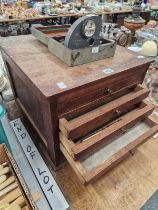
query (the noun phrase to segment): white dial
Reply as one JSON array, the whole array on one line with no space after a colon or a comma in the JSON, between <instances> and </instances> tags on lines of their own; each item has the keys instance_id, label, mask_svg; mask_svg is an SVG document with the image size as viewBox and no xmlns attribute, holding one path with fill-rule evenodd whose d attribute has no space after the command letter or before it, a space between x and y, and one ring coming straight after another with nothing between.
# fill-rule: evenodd
<instances>
[{"instance_id":1,"label":"white dial","mask_svg":"<svg viewBox=\"0 0 158 210\"><path fill-rule=\"evenodd\" d=\"M85 37L89 38L93 36L96 30L96 25L94 21L92 20L88 20L83 26L83 33Z\"/></svg>"}]
</instances>

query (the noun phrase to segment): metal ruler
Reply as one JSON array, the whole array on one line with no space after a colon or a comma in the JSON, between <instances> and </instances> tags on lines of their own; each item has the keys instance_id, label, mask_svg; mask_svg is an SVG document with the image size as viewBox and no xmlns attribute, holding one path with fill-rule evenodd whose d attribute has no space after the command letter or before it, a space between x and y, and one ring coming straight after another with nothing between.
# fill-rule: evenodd
<instances>
[{"instance_id":1,"label":"metal ruler","mask_svg":"<svg viewBox=\"0 0 158 210\"><path fill-rule=\"evenodd\" d=\"M27 131L19 117L18 119L14 120L10 122L13 129L22 148L26 156L39 183L47 199L49 204L53 210L64 210L68 208L69 206L63 195L56 182L45 163Z\"/></svg>"},{"instance_id":2,"label":"metal ruler","mask_svg":"<svg viewBox=\"0 0 158 210\"><path fill-rule=\"evenodd\" d=\"M63 203L66 205L62 206L65 208L60 208L61 206L60 204L58 209L55 205L54 208L51 207L47 200L42 188L41 187L34 173L26 156L20 144L19 143L18 139L16 136L14 131L11 126L10 122L9 122L7 117L3 117L1 120L2 125L7 137L11 147L12 153L13 156L16 162L26 184L31 194L38 192L40 193L41 197L38 201L35 202L38 209L41 210L50 210L55 209L53 210L59 209L60 210L68 208L68 206L67 202ZM57 197L58 199L59 194L58 196L54 190L54 197ZM21 122L20 118L19 120L18 118L19 122ZM13 120L12 123L14 122Z\"/></svg>"}]
</instances>

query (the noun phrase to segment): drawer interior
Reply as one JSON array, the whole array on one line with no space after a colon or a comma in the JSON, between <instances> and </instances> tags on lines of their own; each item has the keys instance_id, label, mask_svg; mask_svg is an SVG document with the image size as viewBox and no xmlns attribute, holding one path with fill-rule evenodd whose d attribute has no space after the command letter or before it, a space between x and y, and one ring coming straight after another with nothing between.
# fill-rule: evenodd
<instances>
[{"instance_id":1,"label":"drawer interior","mask_svg":"<svg viewBox=\"0 0 158 210\"><path fill-rule=\"evenodd\" d=\"M81 158L80 162L86 170L86 171L90 171L91 170L99 164L97 163L101 164L106 160L123 148L125 147L132 142L141 135L148 131L151 128L149 124L144 121L140 122L139 122L131 128L128 131L121 135L117 135L113 137L104 145L94 153L92 153L86 158Z\"/></svg>"},{"instance_id":2,"label":"drawer interior","mask_svg":"<svg viewBox=\"0 0 158 210\"><path fill-rule=\"evenodd\" d=\"M68 139L77 140L83 136L88 134L88 133L92 132L100 127L105 125L106 124L131 110L139 103L148 96L149 92L148 88L144 88L140 85L133 89L135 90L131 90L131 92L117 99L113 100L113 101L100 106L90 111L80 115L80 116L74 118L74 117L69 115L64 118L60 118L60 129Z\"/></svg>"},{"instance_id":3,"label":"drawer interior","mask_svg":"<svg viewBox=\"0 0 158 210\"><path fill-rule=\"evenodd\" d=\"M146 141L155 134L158 130L158 125L149 118L146 118L138 122L123 133L120 133L113 136L101 145L95 149L96 150L91 152L86 155L87 156L82 156L80 159L75 161L70 154L65 146L61 140L60 148L62 152L76 173L80 179L85 185L90 183L100 176L102 175L119 162L125 157L131 153L129 152L133 150L136 148Z\"/></svg>"}]
</instances>

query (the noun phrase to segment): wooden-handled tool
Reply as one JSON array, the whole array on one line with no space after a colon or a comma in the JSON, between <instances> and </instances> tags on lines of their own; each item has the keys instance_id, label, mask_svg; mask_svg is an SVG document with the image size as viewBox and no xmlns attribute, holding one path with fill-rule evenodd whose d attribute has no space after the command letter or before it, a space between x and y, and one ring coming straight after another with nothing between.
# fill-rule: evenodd
<instances>
[{"instance_id":1,"label":"wooden-handled tool","mask_svg":"<svg viewBox=\"0 0 158 210\"><path fill-rule=\"evenodd\" d=\"M0 184L7 180L7 175L3 175L1 176L0 177Z\"/></svg>"},{"instance_id":2,"label":"wooden-handled tool","mask_svg":"<svg viewBox=\"0 0 158 210\"><path fill-rule=\"evenodd\" d=\"M18 205L22 208L23 207L26 205L25 202L25 200L23 196L19 196L21 197L18 197L15 201L10 204L11 205L4 210L13 210L13 206L14 207Z\"/></svg>"},{"instance_id":3,"label":"wooden-handled tool","mask_svg":"<svg viewBox=\"0 0 158 210\"><path fill-rule=\"evenodd\" d=\"M0 185L0 191L8 186L14 182L15 182L15 177L14 176L10 176L6 181L1 184Z\"/></svg>"},{"instance_id":4,"label":"wooden-handled tool","mask_svg":"<svg viewBox=\"0 0 158 210\"><path fill-rule=\"evenodd\" d=\"M9 163L7 162L5 162L1 164L3 165L1 166L5 167L9 165Z\"/></svg>"},{"instance_id":5,"label":"wooden-handled tool","mask_svg":"<svg viewBox=\"0 0 158 210\"><path fill-rule=\"evenodd\" d=\"M17 199L21 194L22 196L22 194L19 188L17 188L15 189L9 193L4 197L0 200L0 206L6 203L10 203Z\"/></svg>"},{"instance_id":6,"label":"wooden-handled tool","mask_svg":"<svg viewBox=\"0 0 158 210\"><path fill-rule=\"evenodd\" d=\"M10 168L9 167L5 167L1 169L0 170L0 176L7 174L10 172Z\"/></svg>"},{"instance_id":7,"label":"wooden-handled tool","mask_svg":"<svg viewBox=\"0 0 158 210\"><path fill-rule=\"evenodd\" d=\"M23 195L22 194L21 190L18 185L18 183L15 176L13 174L8 162L4 162L6 163L0 164L0 210L29 210L29 207L28 209L27 204ZM34 199L36 200L40 199L40 195L37 193L34 194Z\"/></svg>"},{"instance_id":8,"label":"wooden-handled tool","mask_svg":"<svg viewBox=\"0 0 158 210\"><path fill-rule=\"evenodd\" d=\"M7 193L8 193L17 187L18 187L18 184L16 182L10 185L4 189L0 191L0 198L6 194Z\"/></svg>"},{"instance_id":9,"label":"wooden-handled tool","mask_svg":"<svg viewBox=\"0 0 158 210\"><path fill-rule=\"evenodd\" d=\"M0 164L0 170L9 165L8 164L7 162L2 163L4 164Z\"/></svg>"}]
</instances>

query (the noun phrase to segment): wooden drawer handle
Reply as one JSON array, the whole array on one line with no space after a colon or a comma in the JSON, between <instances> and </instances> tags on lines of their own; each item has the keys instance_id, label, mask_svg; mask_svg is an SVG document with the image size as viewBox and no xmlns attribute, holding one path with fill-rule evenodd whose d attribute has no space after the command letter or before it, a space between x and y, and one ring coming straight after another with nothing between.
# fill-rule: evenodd
<instances>
[{"instance_id":1,"label":"wooden drawer handle","mask_svg":"<svg viewBox=\"0 0 158 210\"><path fill-rule=\"evenodd\" d=\"M110 95L112 94L112 90L110 88L106 88L106 92Z\"/></svg>"},{"instance_id":2,"label":"wooden drawer handle","mask_svg":"<svg viewBox=\"0 0 158 210\"><path fill-rule=\"evenodd\" d=\"M124 134L130 129L127 129L121 128L120 130L122 134Z\"/></svg>"},{"instance_id":3,"label":"wooden drawer handle","mask_svg":"<svg viewBox=\"0 0 158 210\"><path fill-rule=\"evenodd\" d=\"M117 109L116 108L116 112L115 110L116 114L120 115L121 113L121 111Z\"/></svg>"}]
</instances>

